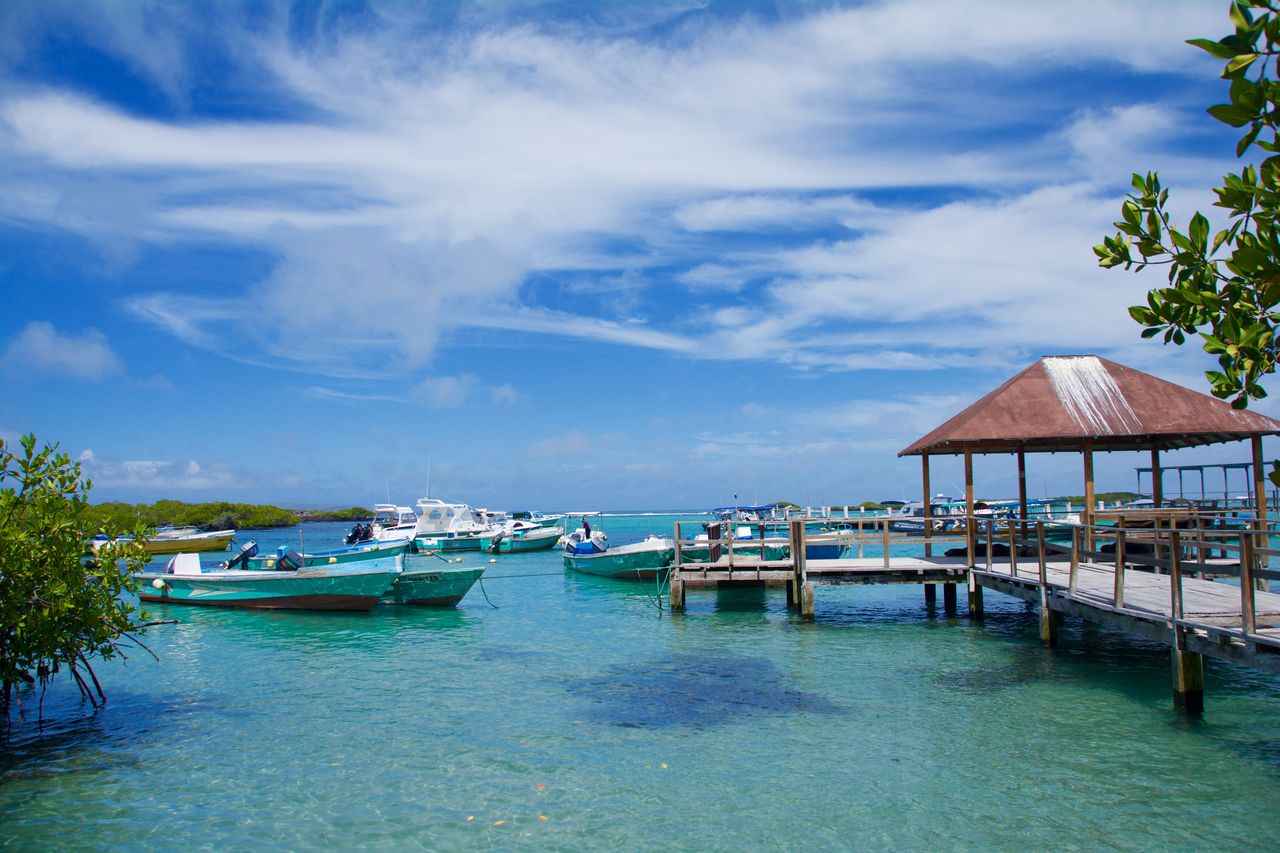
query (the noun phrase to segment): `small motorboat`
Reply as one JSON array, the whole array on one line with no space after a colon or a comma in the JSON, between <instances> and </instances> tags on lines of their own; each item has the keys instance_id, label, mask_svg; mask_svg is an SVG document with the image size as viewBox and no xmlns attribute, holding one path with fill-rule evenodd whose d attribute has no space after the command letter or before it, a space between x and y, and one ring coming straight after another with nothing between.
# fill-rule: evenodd
<instances>
[{"instance_id":1,"label":"small motorboat","mask_svg":"<svg viewBox=\"0 0 1280 853\"><path fill-rule=\"evenodd\" d=\"M611 547L604 532L579 528L565 538L564 568L577 572L612 578L653 579L668 571L674 560L674 540L666 537L650 536L640 542Z\"/></svg>"},{"instance_id":2,"label":"small motorboat","mask_svg":"<svg viewBox=\"0 0 1280 853\"><path fill-rule=\"evenodd\" d=\"M135 575L142 583L138 594L142 601L265 609L368 610L374 607L382 596L392 590L401 575L408 539L393 545L346 548L304 554L284 548L269 556L259 556L255 542L249 541L233 559L214 566L204 566L196 553L180 553L171 558L162 570L140 572Z\"/></svg>"}]
</instances>

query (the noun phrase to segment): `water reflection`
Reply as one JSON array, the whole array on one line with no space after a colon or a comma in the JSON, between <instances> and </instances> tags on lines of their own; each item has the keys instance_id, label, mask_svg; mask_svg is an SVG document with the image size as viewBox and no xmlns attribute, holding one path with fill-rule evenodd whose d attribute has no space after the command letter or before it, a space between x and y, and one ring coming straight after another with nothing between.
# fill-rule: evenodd
<instances>
[{"instance_id":1,"label":"water reflection","mask_svg":"<svg viewBox=\"0 0 1280 853\"><path fill-rule=\"evenodd\" d=\"M599 676L569 681L566 686L570 693L592 704L581 716L600 723L620 726L654 728L681 726L701 728L740 721L743 716L802 714L806 713L835 714L841 710L821 695L791 688L787 679L769 659L710 652L702 655L681 654L645 662L612 667Z\"/></svg>"}]
</instances>

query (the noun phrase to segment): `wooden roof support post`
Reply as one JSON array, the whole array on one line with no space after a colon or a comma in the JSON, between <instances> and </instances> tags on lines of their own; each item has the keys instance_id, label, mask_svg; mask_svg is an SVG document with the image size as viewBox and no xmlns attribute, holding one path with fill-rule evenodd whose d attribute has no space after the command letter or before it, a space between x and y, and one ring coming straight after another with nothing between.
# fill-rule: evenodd
<instances>
[{"instance_id":1,"label":"wooden roof support post","mask_svg":"<svg viewBox=\"0 0 1280 853\"><path fill-rule=\"evenodd\" d=\"M1028 514L1028 506L1026 472L1025 451L1020 448L1017 453L1019 500L1019 513L1022 520L1020 524L1019 535L1021 540L1026 541L1028 534L1027 520Z\"/></svg>"},{"instance_id":2,"label":"wooden roof support post","mask_svg":"<svg viewBox=\"0 0 1280 853\"><path fill-rule=\"evenodd\" d=\"M1268 510L1266 494L1266 487L1267 477L1263 470L1264 466L1262 451L1262 438L1259 434L1251 438L1252 454L1253 485L1255 508L1255 513L1259 521L1259 527L1263 532L1256 537L1255 548L1269 548ZM1263 578L1257 578L1257 589L1267 590L1267 580ZM1260 561L1265 565L1268 559L1264 552L1260 557Z\"/></svg>"},{"instance_id":3,"label":"wooden roof support post","mask_svg":"<svg viewBox=\"0 0 1280 853\"><path fill-rule=\"evenodd\" d=\"M1084 486L1085 490L1084 499L1085 506L1082 515L1082 521L1085 525L1085 551L1092 551L1094 546L1094 540L1092 528L1096 503L1094 481L1093 448L1093 441L1085 439L1082 450L1084 469Z\"/></svg>"},{"instance_id":4,"label":"wooden roof support post","mask_svg":"<svg viewBox=\"0 0 1280 853\"><path fill-rule=\"evenodd\" d=\"M928 453L921 453L922 477L924 532L925 541L924 552L926 558L932 556L931 533L931 494L930 471L930 461Z\"/></svg>"},{"instance_id":5,"label":"wooden roof support post","mask_svg":"<svg viewBox=\"0 0 1280 853\"><path fill-rule=\"evenodd\" d=\"M1151 449L1152 491L1153 507L1160 508L1163 502L1162 471L1160 465L1160 452L1158 446L1153 445Z\"/></svg>"},{"instance_id":6,"label":"wooden roof support post","mask_svg":"<svg viewBox=\"0 0 1280 853\"><path fill-rule=\"evenodd\" d=\"M1267 516L1266 485L1267 477L1264 471L1264 464L1262 452L1262 436L1254 435L1251 440L1252 448L1252 459L1253 487L1256 517L1261 520L1265 520Z\"/></svg>"},{"instance_id":7,"label":"wooden roof support post","mask_svg":"<svg viewBox=\"0 0 1280 853\"><path fill-rule=\"evenodd\" d=\"M964 452L964 469L966 512L966 535L967 553L970 568L976 564L976 527L974 519L975 505L973 482L973 472L972 451L966 448Z\"/></svg>"}]
</instances>

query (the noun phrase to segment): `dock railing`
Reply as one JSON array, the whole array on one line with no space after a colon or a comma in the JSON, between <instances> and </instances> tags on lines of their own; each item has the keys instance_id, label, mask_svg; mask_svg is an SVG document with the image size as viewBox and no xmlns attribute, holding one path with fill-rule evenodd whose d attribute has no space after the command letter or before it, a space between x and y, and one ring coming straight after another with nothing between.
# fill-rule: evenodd
<instances>
[{"instance_id":1,"label":"dock railing","mask_svg":"<svg viewBox=\"0 0 1280 853\"><path fill-rule=\"evenodd\" d=\"M1091 600L1092 606L1104 606L1118 613L1150 620L1151 611L1135 609L1126 602L1126 581L1137 571L1169 576L1169 624L1175 649L1184 650L1187 630L1196 630L1225 642L1236 638L1251 648L1262 645L1280 649L1280 637L1259 633L1256 593L1267 590L1269 581L1280 580L1280 570L1271 568L1272 557L1280 556L1280 548L1272 547L1271 537L1277 533L1277 520L1245 517L1235 512L1143 512L1122 511L1106 514L1113 523L1074 526L1069 547L1055 549L1047 542L1045 521L1028 523L1030 536L1017 535L1023 525L989 518L973 518L986 545L985 571L992 572L994 545L1008 543L1010 578L1039 583L1043 605L1048 592L1050 556L1069 553L1066 595L1073 599L1081 595L1080 582L1083 568L1109 570L1113 575L1109 600ZM1188 616L1183 579L1195 576L1207 579L1230 578L1239 579L1239 622L1232 623L1229 616ZM1037 573L1019 571L1019 556L1037 561Z\"/></svg>"}]
</instances>

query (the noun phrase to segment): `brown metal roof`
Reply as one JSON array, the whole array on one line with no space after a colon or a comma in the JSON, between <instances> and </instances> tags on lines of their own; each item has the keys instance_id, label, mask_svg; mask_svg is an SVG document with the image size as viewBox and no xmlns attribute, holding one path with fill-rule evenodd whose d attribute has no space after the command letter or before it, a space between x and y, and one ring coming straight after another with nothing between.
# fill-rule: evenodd
<instances>
[{"instance_id":1,"label":"brown metal roof","mask_svg":"<svg viewBox=\"0 0 1280 853\"><path fill-rule=\"evenodd\" d=\"M1078 450L1090 439L1095 450L1130 450L1156 447L1167 449L1239 440L1258 435L1280 434L1280 421L1250 411L1234 409L1226 402L1093 355L1042 358L898 454L903 455L1008 452Z\"/></svg>"}]
</instances>

